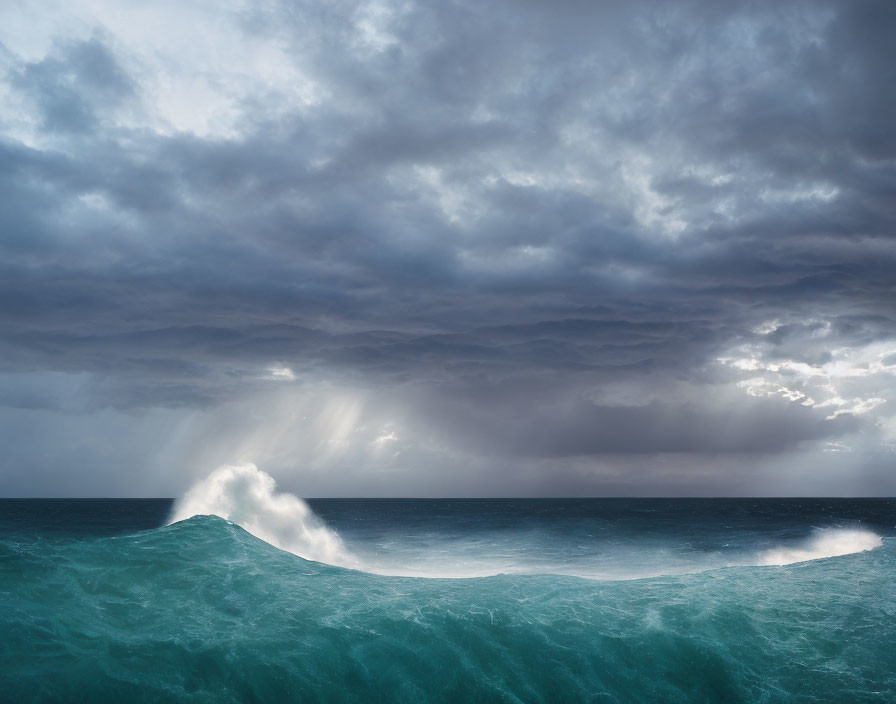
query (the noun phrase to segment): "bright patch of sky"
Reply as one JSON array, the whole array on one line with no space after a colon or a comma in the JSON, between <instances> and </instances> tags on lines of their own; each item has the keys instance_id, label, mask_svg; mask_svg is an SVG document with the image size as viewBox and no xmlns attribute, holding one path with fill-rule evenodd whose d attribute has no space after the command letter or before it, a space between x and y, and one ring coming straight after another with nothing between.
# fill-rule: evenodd
<instances>
[{"instance_id":1,"label":"bright patch of sky","mask_svg":"<svg viewBox=\"0 0 896 704\"><path fill-rule=\"evenodd\" d=\"M865 345L844 346L842 340L831 338L829 349L824 343L832 329L831 321L811 320L795 325L804 341L806 351L825 361L806 361L789 356L795 345L791 342L786 353L766 338L784 326L778 319L758 325L754 330L757 340L737 347L717 359L721 365L741 375L751 375L736 381L736 386L754 397L780 397L824 414L826 421L845 415L859 416L869 414L874 417L877 426L883 430L881 443L887 444L896 439L887 428L896 416L896 340L878 340Z\"/></svg>"}]
</instances>

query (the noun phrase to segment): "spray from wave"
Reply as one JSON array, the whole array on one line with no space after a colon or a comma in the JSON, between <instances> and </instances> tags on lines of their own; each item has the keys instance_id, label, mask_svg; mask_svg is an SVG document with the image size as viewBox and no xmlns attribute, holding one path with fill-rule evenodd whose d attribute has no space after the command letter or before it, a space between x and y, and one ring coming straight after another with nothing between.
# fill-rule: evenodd
<instances>
[{"instance_id":1,"label":"spray from wave","mask_svg":"<svg viewBox=\"0 0 896 704\"><path fill-rule=\"evenodd\" d=\"M276 481L268 474L260 470L252 463L237 465L223 465L195 484L174 505L169 524L198 515L216 515L237 524L257 537L281 549L311 560L352 568L359 566L357 560L347 551L338 535L322 523L303 500L291 494L276 491Z\"/></svg>"},{"instance_id":2,"label":"spray from wave","mask_svg":"<svg viewBox=\"0 0 896 704\"><path fill-rule=\"evenodd\" d=\"M801 545L796 547L781 547L769 549L759 553L756 564L764 566L785 565L812 560L839 556L871 550L882 545L882 537L868 530L857 529L824 528L815 530L811 536Z\"/></svg>"}]
</instances>

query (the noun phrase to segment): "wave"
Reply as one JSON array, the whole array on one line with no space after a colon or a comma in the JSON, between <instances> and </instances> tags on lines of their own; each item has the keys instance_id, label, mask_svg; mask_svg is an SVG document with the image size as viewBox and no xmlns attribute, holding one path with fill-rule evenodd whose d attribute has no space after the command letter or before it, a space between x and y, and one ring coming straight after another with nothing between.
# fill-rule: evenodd
<instances>
[{"instance_id":1,"label":"wave","mask_svg":"<svg viewBox=\"0 0 896 704\"><path fill-rule=\"evenodd\" d=\"M176 501L169 519L169 524L184 520L197 515L215 515L237 524L253 535L276 547L306 559L354 569L359 566L358 560L345 547L339 536L319 519L303 500L291 494L277 491L275 479L251 463L237 465L222 465L191 487L185 495Z\"/></svg>"},{"instance_id":2,"label":"wave","mask_svg":"<svg viewBox=\"0 0 896 704\"><path fill-rule=\"evenodd\" d=\"M880 547L883 543L880 535L866 529L820 528L814 530L812 535L800 545L795 547L776 547L760 552L754 564L760 566L786 565L813 560L835 557L867 551Z\"/></svg>"},{"instance_id":3,"label":"wave","mask_svg":"<svg viewBox=\"0 0 896 704\"><path fill-rule=\"evenodd\" d=\"M242 527L252 535L280 549L308 560L384 576L455 579L487 577L501 574L570 576L613 581L699 573L722 568L784 565L863 552L882 546L882 536L863 528L817 528L804 541L757 550L744 545L729 552L680 552L663 547L633 544L627 547L596 545L594 554L580 554L572 560L561 545L559 554L545 554L556 547L553 542L539 544L523 531L509 539L506 533L499 543L490 539L488 531L467 541L450 538L450 525L446 527L446 537L426 535L423 543L409 535L390 541L389 549L366 548L363 540L350 551L337 533L318 518L303 499L277 490L275 479L251 463L221 466L193 486L173 507L169 524L199 515L216 515Z\"/></svg>"}]
</instances>

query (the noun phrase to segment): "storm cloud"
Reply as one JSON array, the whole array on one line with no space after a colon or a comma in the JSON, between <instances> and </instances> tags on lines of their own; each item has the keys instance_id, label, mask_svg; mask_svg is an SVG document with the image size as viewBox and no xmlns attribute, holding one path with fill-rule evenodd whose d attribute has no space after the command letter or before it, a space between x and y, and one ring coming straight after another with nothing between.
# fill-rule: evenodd
<instances>
[{"instance_id":1,"label":"storm cloud","mask_svg":"<svg viewBox=\"0 0 896 704\"><path fill-rule=\"evenodd\" d=\"M0 465L0 493L8 495L173 495L220 462L254 461L291 490L307 495L893 494L896 486L896 98L896 7L888 2L694 2L673 3L268 2L209 6L202 3L12 3L0 10L0 407L5 458Z\"/></svg>"}]
</instances>

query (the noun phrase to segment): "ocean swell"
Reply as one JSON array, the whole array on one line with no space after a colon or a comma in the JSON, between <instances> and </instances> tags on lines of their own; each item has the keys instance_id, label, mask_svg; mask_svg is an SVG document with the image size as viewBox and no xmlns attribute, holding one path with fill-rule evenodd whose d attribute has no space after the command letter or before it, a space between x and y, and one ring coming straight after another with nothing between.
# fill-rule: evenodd
<instances>
[{"instance_id":1,"label":"ocean swell","mask_svg":"<svg viewBox=\"0 0 896 704\"><path fill-rule=\"evenodd\" d=\"M462 701L499 702L797 702L892 701L896 693L896 650L880 646L895 639L892 547L838 561L810 562L785 572L745 566L734 575L705 574L623 582L600 582L549 576L506 576L467 580L387 578L306 561L266 545L229 522L203 515L160 529L120 537L34 543L27 553L9 553L0 563L0 658L0 698L4 701L177 702L226 703L263 701L440 703ZM861 598L856 598L855 573L862 571Z\"/></svg>"}]
</instances>

